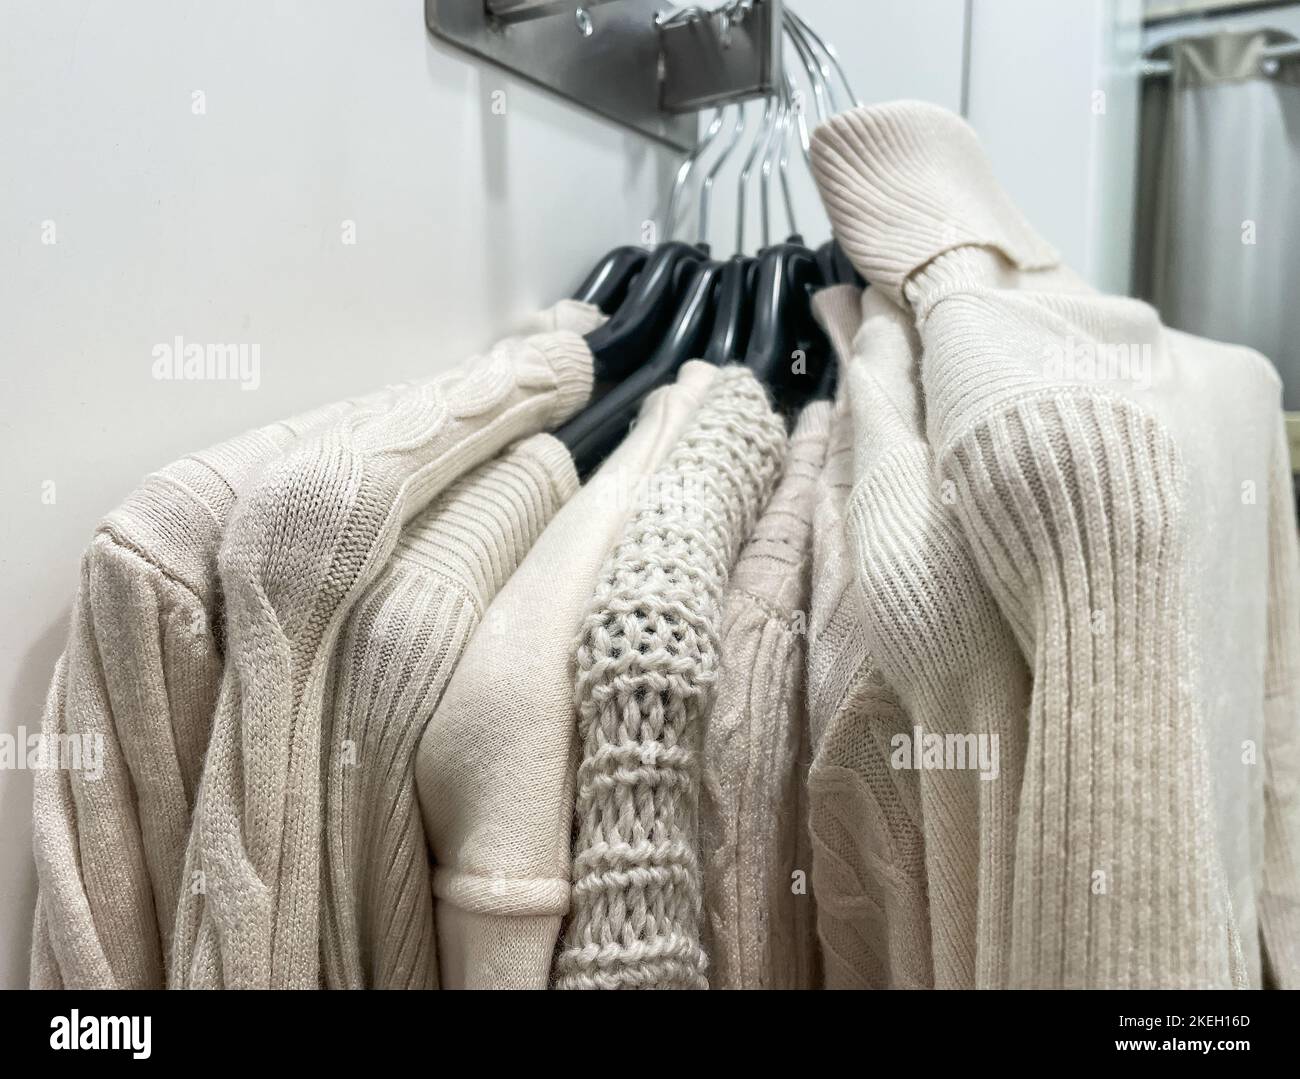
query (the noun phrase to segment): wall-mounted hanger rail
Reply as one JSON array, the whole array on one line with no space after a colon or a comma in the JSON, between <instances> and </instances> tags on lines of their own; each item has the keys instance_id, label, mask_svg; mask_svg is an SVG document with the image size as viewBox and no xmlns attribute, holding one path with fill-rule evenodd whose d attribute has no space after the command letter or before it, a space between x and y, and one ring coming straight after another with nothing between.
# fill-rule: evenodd
<instances>
[{"instance_id":1,"label":"wall-mounted hanger rail","mask_svg":"<svg viewBox=\"0 0 1300 1079\"><path fill-rule=\"evenodd\" d=\"M663 0L588 0L584 3L555 0L425 0L426 25L437 37L503 67L604 116L683 150L696 143L696 110L774 94L781 83L781 0L733 0L713 10L694 5L674 8Z\"/></svg>"}]
</instances>

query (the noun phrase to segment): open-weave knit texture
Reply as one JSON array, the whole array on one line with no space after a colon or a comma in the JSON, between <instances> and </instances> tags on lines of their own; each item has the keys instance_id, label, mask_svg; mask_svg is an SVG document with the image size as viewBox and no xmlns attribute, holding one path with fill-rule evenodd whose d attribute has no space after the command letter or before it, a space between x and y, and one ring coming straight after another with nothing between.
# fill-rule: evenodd
<instances>
[{"instance_id":1,"label":"open-weave knit texture","mask_svg":"<svg viewBox=\"0 0 1300 1079\"><path fill-rule=\"evenodd\" d=\"M1018 812L1008 980L1017 987L1187 987L1259 984L1261 930L1271 963L1288 962L1276 943L1297 883L1265 836L1298 834L1290 816L1297 810L1295 735L1278 735L1265 715L1276 659L1269 645L1269 609L1275 605L1293 621L1298 600L1270 562L1270 508L1252 492L1273 489L1279 383L1258 354L1168 331L1144 303L1097 294L1060 263L1002 192L971 128L947 111L915 102L854 110L823 125L814 139L814 168L837 235L866 278L908 310L920 336L926 431L938 471L979 570L1032 672L1027 752ZM1267 768L1245 764L1247 746L1263 747ZM1278 673L1290 697L1294 669Z\"/></svg>"},{"instance_id":2,"label":"open-weave knit texture","mask_svg":"<svg viewBox=\"0 0 1300 1079\"><path fill-rule=\"evenodd\" d=\"M592 382L592 357L582 338L570 330L507 341L437 380L409 391L381 415L344 420L272 463L238 506L222 544L219 561L227 608L227 661L185 861L185 882L177 912L171 983L183 987L317 987L320 983L320 899L324 701L336 674L329 662L350 608L383 569L405 524L460 475L495 455L505 444L563 421L586 402Z\"/></svg>"},{"instance_id":3,"label":"open-weave knit texture","mask_svg":"<svg viewBox=\"0 0 1300 1079\"><path fill-rule=\"evenodd\" d=\"M692 360L681 368L676 381L649 394L630 433L550 524L488 609L420 740L415 765L419 802L433 865L431 914L437 932L438 972L442 988L544 989L549 985L563 916L570 910L573 807L578 748L573 689L572 642L589 607L602 567L634 510L647 477L663 463L718 374L718 367Z\"/></svg>"},{"instance_id":4,"label":"open-weave knit texture","mask_svg":"<svg viewBox=\"0 0 1300 1079\"><path fill-rule=\"evenodd\" d=\"M943 766L919 768L935 983L936 988L999 988L1008 984L1017 815L1027 736L1030 674L1012 634L981 577L969 545L933 471L933 455L924 434L918 342L907 315L878 290L863 292L862 321L844 372L855 431L854 487L849 499L846 524L862 599L862 623L871 651L911 717L909 767L928 760Z\"/></svg>"},{"instance_id":5,"label":"open-weave knit texture","mask_svg":"<svg viewBox=\"0 0 1300 1079\"><path fill-rule=\"evenodd\" d=\"M712 988L811 989L820 981L814 897L806 885L810 867L807 824L808 723L805 684L806 615L811 589L811 523L818 476L824 464L832 410L831 402L816 402L803 409L791 438L782 477L737 562L728 587L720 632L721 667L717 700L705 728L700 807L700 843L703 860L706 916L704 935Z\"/></svg>"},{"instance_id":6,"label":"open-weave knit texture","mask_svg":"<svg viewBox=\"0 0 1300 1079\"><path fill-rule=\"evenodd\" d=\"M650 480L649 489L606 565L577 640L575 697L583 754L577 778L572 918L556 971L560 988L707 988L707 961L699 939L702 897L697 828L700 737L715 696L718 667L718 630L723 594L731 567L777 480L787 440L784 425L768 404L764 390L747 369L724 368L666 463Z\"/></svg>"},{"instance_id":7,"label":"open-weave knit texture","mask_svg":"<svg viewBox=\"0 0 1300 1079\"><path fill-rule=\"evenodd\" d=\"M891 739L912 733L912 722L876 665L867 642L852 550L847 537L846 511L853 480L855 431L845 383L841 380L824 468L818 479L813 521L813 584L808 620L807 688L812 758L808 781L813 890L825 988L932 988L934 980L919 773L890 767ZM818 292L813 305L844 369L848 366L852 339L860 323L859 290L838 285Z\"/></svg>"},{"instance_id":8,"label":"open-weave knit texture","mask_svg":"<svg viewBox=\"0 0 1300 1079\"><path fill-rule=\"evenodd\" d=\"M294 444L350 414L381 412L392 406L405 387L393 386L361 398L333 404L254 430L159 469L101 522L85 555L67 645L55 672L41 726L47 738L67 734L103 737L104 776L91 782L75 770L38 770L34 777L34 850L39 886L33 932L31 979L32 987L162 988L166 983L188 831L223 671L224 605L217 564L219 546L239 495L267 464ZM563 301L528 318L519 333L592 329L603 317L591 305Z\"/></svg>"},{"instance_id":9,"label":"open-weave knit texture","mask_svg":"<svg viewBox=\"0 0 1300 1079\"><path fill-rule=\"evenodd\" d=\"M415 790L414 754L422 732L484 611L556 512L578 488L577 477L569 451L552 435L540 434L525 440L455 483L404 528L390 561L351 611L335 660L337 671L327 747L328 772L324 803L324 859L321 944L324 982L328 988L435 988L439 984L428 853Z\"/></svg>"}]
</instances>

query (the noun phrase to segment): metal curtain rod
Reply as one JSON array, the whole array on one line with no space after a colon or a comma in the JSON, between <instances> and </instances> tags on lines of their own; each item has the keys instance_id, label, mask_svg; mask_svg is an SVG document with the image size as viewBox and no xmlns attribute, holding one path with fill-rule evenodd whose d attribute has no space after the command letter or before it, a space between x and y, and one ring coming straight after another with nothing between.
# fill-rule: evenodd
<instances>
[{"instance_id":1,"label":"metal curtain rod","mask_svg":"<svg viewBox=\"0 0 1300 1079\"><path fill-rule=\"evenodd\" d=\"M1261 51L1264 61L1280 62L1300 55L1300 41L1267 47ZM1148 60L1143 62L1141 69L1141 77L1161 77L1168 76L1172 70L1172 64L1168 61L1154 61Z\"/></svg>"}]
</instances>

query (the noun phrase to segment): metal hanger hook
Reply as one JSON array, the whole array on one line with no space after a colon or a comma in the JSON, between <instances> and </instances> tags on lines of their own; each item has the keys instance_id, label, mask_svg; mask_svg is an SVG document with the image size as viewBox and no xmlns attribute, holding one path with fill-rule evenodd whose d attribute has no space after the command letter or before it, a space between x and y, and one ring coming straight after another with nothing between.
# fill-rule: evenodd
<instances>
[{"instance_id":1,"label":"metal hanger hook","mask_svg":"<svg viewBox=\"0 0 1300 1079\"><path fill-rule=\"evenodd\" d=\"M725 108L718 107L704 135L683 160L677 171L669 197L664 224L664 241L672 240L675 229L677 201L695 164L708 148L721 129Z\"/></svg>"}]
</instances>

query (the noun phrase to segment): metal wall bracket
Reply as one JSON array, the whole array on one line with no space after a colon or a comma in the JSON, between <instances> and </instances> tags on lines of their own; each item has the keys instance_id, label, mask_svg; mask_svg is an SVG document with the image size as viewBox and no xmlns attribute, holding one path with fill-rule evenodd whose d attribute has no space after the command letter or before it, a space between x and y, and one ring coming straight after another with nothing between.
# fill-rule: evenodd
<instances>
[{"instance_id":1,"label":"metal wall bracket","mask_svg":"<svg viewBox=\"0 0 1300 1079\"><path fill-rule=\"evenodd\" d=\"M668 0L591 0L584 4L559 0L425 0L426 25L434 35L620 123L685 151L694 145L698 129L692 112L703 107L772 93L780 77L780 0L733 0L734 17L685 9L674 13ZM663 11L667 17L662 27L655 18Z\"/></svg>"}]
</instances>

